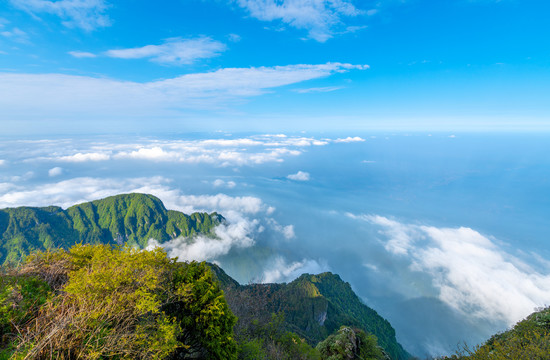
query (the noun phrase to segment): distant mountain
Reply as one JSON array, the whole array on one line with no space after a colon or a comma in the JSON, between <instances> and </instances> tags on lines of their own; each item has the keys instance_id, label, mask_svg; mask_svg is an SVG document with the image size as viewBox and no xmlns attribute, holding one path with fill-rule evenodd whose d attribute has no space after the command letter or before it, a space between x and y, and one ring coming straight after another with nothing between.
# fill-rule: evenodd
<instances>
[{"instance_id":1,"label":"distant mountain","mask_svg":"<svg viewBox=\"0 0 550 360\"><path fill-rule=\"evenodd\" d=\"M304 274L289 284L259 284L241 285L229 276L219 266L211 265L212 269L220 282L230 308L239 319L236 328L236 332L245 331L253 322L268 323L274 313L283 313L287 330L297 334L313 346L344 325L357 327L377 336L379 344L392 359L406 360L412 357L396 340L395 331L389 322L383 318L374 310L365 305L353 291L349 283L343 281L338 275L327 272L317 275Z\"/></svg>"},{"instance_id":2,"label":"distant mountain","mask_svg":"<svg viewBox=\"0 0 550 360\"><path fill-rule=\"evenodd\" d=\"M177 211L167 210L159 199L151 195L134 193L119 195L76 205L64 210L58 206L38 207L24 207L0 209L0 264L19 261L23 257L33 251L57 248L68 248L77 243L90 244L104 243L145 247L149 239L153 238L162 243L178 236L191 236L198 233L213 236L213 228L223 220L222 216L216 213L195 213L187 215Z\"/></svg>"}]
</instances>

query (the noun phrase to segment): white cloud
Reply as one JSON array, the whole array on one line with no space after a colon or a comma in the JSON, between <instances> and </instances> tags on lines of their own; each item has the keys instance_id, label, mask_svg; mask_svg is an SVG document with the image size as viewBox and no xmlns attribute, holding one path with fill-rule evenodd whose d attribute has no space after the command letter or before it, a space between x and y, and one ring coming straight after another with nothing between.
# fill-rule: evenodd
<instances>
[{"instance_id":1,"label":"white cloud","mask_svg":"<svg viewBox=\"0 0 550 360\"><path fill-rule=\"evenodd\" d=\"M139 178L119 180L111 179L102 179L86 177L81 177L53 183L28 186L15 182L8 187L6 191L0 193L0 208L6 207L27 206L40 206L57 205L65 208L78 203L94 200L121 193L132 192L139 192L150 193L167 191L165 185L168 181L162 177L148 178Z\"/></svg>"},{"instance_id":2,"label":"white cloud","mask_svg":"<svg viewBox=\"0 0 550 360\"><path fill-rule=\"evenodd\" d=\"M161 161L181 161L182 159L177 152L170 151L166 151L159 146L155 146L150 148L142 147L137 150L132 151L128 152L122 151L114 155L114 158L125 159L123 158L134 159L146 160Z\"/></svg>"},{"instance_id":3,"label":"white cloud","mask_svg":"<svg viewBox=\"0 0 550 360\"><path fill-rule=\"evenodd\" d=\"M344 0L241 0L235 0L238 4L249 12L251 16L263 21L270 21L279 20L293 27L306 30L309 38L316 40L320 42L324 42L333 36L335 29L344 22L341 20L345 17L354 17L363 13L363 12L355 7L351 1Z\"/></svg>"},{"instance_id":4,"label":"white cloud","mask_svg":"<svg viewBox=\"0 0 550 360\"><path fill-rule=\"evenodd\" d=\"M283 147L265 151L262 150L254 152L242 147L233 147L228 144L220 144L216 141L201 141L199 142L190 142L166 144L162 146L146 147L140 147L136 150L127 151L127 150L120 151L111 156L115 159L128 159L158 161L168 161L188 163L205 163L223 167L228 166L239 166L261 164L271 162L282 162L284 157L301 155L301 151L297 150L291 150ZM241 142L236 141L235 145ZM220 145L224 149L219 149Z\"/></svg>"},{"instance_id":5,"label":"white cloud","mask_svg":"<svg viewBox=\"0 0 550 360\"><path fill-rule=\"evenodd\" d=\"M186 238L180 237L161 244L157 241L153 239L149 241L148 248L159 246L166 250L169 257L176 257L182 261L189 261L193 260L200 261L206 261L215 259L220 256L227 254L233 248L246 248L254 245L253 234L257 232L259 228L259 222L256 220L249 220L244 218L235 223L227 224L220 224L214 229L216 236L215 238L207 237L202 235L190 238Z\"/></svg>"},{"instance_id":6,"label":"white cloud","mask_svg":"<svg viewBox=\"0 0 550 360\"><path fill-rule=\"evenodd\" d=\"M62 156L57 159L61 161L72 162L76 162L97 161L105 161L110 159L110 155L105 153L98 153L94 152L86 153L80 153L80 152L73 155Z\"/></svg>"},{"instance_id":7,"label":"white cloud","mask_svg":"<svg viewBox=\"0 0 550 360\"><path fill-rule=\"evenodd\" d=\"M6 164L6 160L0 159L0 166L1 166Z\"/></svg>"},{"instance_id":8,"label":"white cloud","mask_svg":"<svg viewBox=\"0 0 550 360\"><path fill-rule=\"evenodd\" d=\"M48 171L48 175L51 177L55 177L61 175L63 173L63 169L60 167L56 167L52 168Z\"/></svg>"},{"instance_id":9,"label":"white cloud","mask_svg":"<svg viewBox=\"0 0 550 360\"><path fill-rule=\"evenodd\" d=\"M22 119L47 118L94 119L98 117L169 116L180 114L182 109L213 109L232 104L237 100L262 95L274 88L329 76L336 73L365 69L367 66L336 63L327 63L318 65L296 65L249 68L226 68L211 72L188 74L174 78L143 83L91 77L57 74L24 74L0 73L0 105L6 118Z\"/></svg>"},{"instance_id":10,"label":"white cloud","mask_svg":"<svg viewBox=\"0 0 550 360\"><path fill-rule=\"evenodd\" d=\"M217 179L212 182L212 183L214 187L225 187L230 189L235 187L236 185L237 184L233 181L227 181L227 182L221 179Z\"/></svg>"},{"instance_id":11,"label":"white cloud","mask_svg":"<svg viewBox=\"0 0 550 360\"><path fill-rule=\"evenodd\" d=\"M333 141L336 143L344 143L359 142L363 142L366 140L362 138L357 136L353 137L339 138Z\"/></svg>"},{"instance_id":12,"label":"white cloud","mask_svg":"<svg viewBox=\"0 0 550 360\"><path fill-rule=\"evenodd\" d=\"M306 172L300 171L299 171L295 174L291 174L287 176L288 179L298 181L309 181L310 179L310 174Z\"/></svg>"},{"instance_id":13,"label":"white cloud","mask_svg":"<svg viewBox=\"0 0 550 360\"><path fill-rule=\"evenodd\" d=\"M295 92L300 93L317 93L330 92L342 89L344 87L334 86L332 87L316 87L312 88L298 89L294 90Z\"/></svg>"},{"instance_id":14,"label":"white cloud","mask_svg":"<svg viewBox=\"0 0 550 360\"><path fill-rule=\"evenodd\" d=\"M271 218L267 218L267 224L274 230L282 234L286 240L290 240L296 237L294 230L294 226L292 225L283 226L278 223L275 219Z\"/></svg>"},{"instance_id":15,"label":"white cloud","mask_svg":"<svg viewBox=\"0 0 550 360\"><path fill-rule=\"evenodd\" d=\"M78 27L87 31L90 31L100 27L105 27L110 25L111 21L105 13L109 6L105 0L60 0L56 1L42 0L11 0L11 3L18 8L34 14L44 13L53 14L63 19L63 24L68 27Z\"/></svg>"},{"instance_id":16,"label":"white cloud","mask_svg":"<svg viewBox=\"0 0 550 360\"><path fill-rule=\"evenodd\" d=\"M67 53L74 57L79 58L94 58L98 56L94 54L89 52L77 51L70 51Z\"/></svg>"},{"instance_id":17,"label":"white cloud","mask_svg":"<svg viewBox=\"0 0 550 360\"><path fill-rule=\"evenodd\" d=\"M293 262L289 264L287 260L284 257L280 256L274 259L264 272L262 278L259 280L263 283L267 283L288 282L293 280L305 273L314 274L318 274L324 272L329 271L328 266L311 259L303 259L300 261Z\"/></svg>"},{"instance_id":18,"label":"white cloud","mask_svg":"<svg viewBox=\"0 0 550 360\"><path fill-rule=\"evenodd\" d=\"M106 51L105 54L110 57L126 59L134 59L149 58L151 61L163 64L180 65L185 64L191 64L200 59L205 59L219 56L221 52L226 51L226 45L220 42L214 40L208 37L200 37L202 38L191 39L171 38L166 40L165 44L157 45L147 45L142 47L125 49L118 49Z\"/></svg>"},{"instance_id":19,"label":"white cloud","mask_svg":"<svg viewBox=\"0 0 550 360\"><path fill-rule=\"evenodd\" d=\"M334 141L330 139L319 139L296 136L264 135L255 135L247 138L196 140L174 140L140 139L135 141L90 143L65 139L61 140L45 140L38 142L29 142L24 152L18 153L18 160L26 163L41 161L68 162L76 163L80 162L119 161L127 160L182 163L195 164L208 164L218 167L253 166L272 162L279 163L290 157L302 155L305 147L316 146L325 146ZM225 187L233 187L233 183L227 182Z\"/></svg>"},{"instance_id":20,"label":"white cloud","mask_svg":"<svg viewBox=\"0 0 550 360\"><path fill-rule=\"evenodd\" d=\"M452 307L470 316L493 321L498 320L504 321L510 326L532 312L534 308L547 304L550 297L550 275L538 272L529 265L506 251L489 238L470 228L443 228L406 224L377 215L348 215L365 220L382 228L381 235L386 239L385 248L391 253L410 260L410 270L427 274L432 278L432 284L438 291L440 299Z\"/></svg>"},{"instance_id":21,"label":"white cloud","mask_svg":"<svg viewBox=\"0 0 550 360\"><path fill-rule=\"evenodd\" d=\"M260 198L250 196L234 197L219 193L215 195L181 195L172 200L179 209L185 212L205 211L209 212L214 211L220 211L226 216L228 211L235 211L244 214L251 214L251 215L266 211L267 207Z\"/></svg>"}]
</instances>

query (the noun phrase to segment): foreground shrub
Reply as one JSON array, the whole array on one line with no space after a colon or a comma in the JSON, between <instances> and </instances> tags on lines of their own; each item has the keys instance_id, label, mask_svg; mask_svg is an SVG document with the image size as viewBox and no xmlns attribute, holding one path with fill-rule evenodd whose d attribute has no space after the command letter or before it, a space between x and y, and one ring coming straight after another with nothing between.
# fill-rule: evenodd
<instances>
[{"instance_id":1,"label":"foreground shrub","mask_svg":"<svg viewBox=\"0 0 550 360\"><path fill-rule=\"evenodd\" d=\"M232 337L232 329L236 319L228 308L221 290L204 263L181 263L166 257L166 253L159 249L144 251L129 248L115 249L107 245L77 245L67 251L62 250L31 255L19 268L11 270L10 276L15 279L33 279L49 290L42 304L21 305L5 294L7 287L0 294L2 301L1 309L8 308L18 309L27 315L11 315L11 325L5 325L6 310L1 314L4 328L11 327L4 342L12 344L11 358L39 359L44 358L71 359L167 359L236 359L236 345Z\"/></svg>"}]
</instances>

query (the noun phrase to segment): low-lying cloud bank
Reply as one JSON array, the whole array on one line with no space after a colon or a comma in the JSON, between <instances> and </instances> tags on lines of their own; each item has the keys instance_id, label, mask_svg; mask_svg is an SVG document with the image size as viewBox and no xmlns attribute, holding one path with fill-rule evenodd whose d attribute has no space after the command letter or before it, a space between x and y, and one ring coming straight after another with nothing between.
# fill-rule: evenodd
<instances>
[{"instance_id":1,"label":"low-lying cloud bank","mask_svg":"<svg viewBox=\"0 0 550 360\"><path fill-rule=\"evenodd\" d=\"M68 164L81 164L88 163L93 164L111 162L145 162L191 164L204 164L216 167L227 167L252 166L270 163L279 163L293 157L299 156L312 147L325 146L333 143L365 141L359 137L340 139L317 138L310 136L289 136L282 134L265 134L246 137L178 140L138 139L118 139L110 141L104 141L70 140L66 139L27 141L15 140L6 142L0 146L0 150L9 149L13 158L9 160L15 163L21 162L28 163L46 162L61 166ZM289 177L302 177L308 173L300 172ZM0 165L7 161L0 159ZM14 153L13 149L22 149Z\"/></svg>"},{"instance_id":2,"label":"low-lying cloud bank","mask_svg":"<svg viewBox=\"0 0 550 360\"><path fill-rule=\"evenodd\" d=\"M510 326L530 313L537 307L544 306L550 298L550 275L542 273L533 267L534 263L529 264L508 252L494 240L470 228L440 228L429 226L404 223L378 215L360 215L348 214L349 217L368 222L380 228L379 235L386 251L401 260L409 260L409 271L422 273L431 276L433 286L437 291L440 300L466 315L490 321L503 321Z\"/></svg>"},{"instance_id":3,"label":"low-lying cloud bank","mask_svg":"<svg viewBox=\"0 0 550 360\"><path fill-rule=\"evenodd\" d=\"M233 247L242 248L248 248L255 244L253 237L255 233L262 232L258 220L250 220L244 218L235 223L223 224L218 225L215 229L216 238L209 237L202 235L191 238L180 237L161 244L157 240L153 239L149 240L147 250L156 247L160 247L164 249L170 257L176 257L180 260L185 261L189 261L193 260L200 261L210 261L228 253Z\"/></svg>"}]
</instances>

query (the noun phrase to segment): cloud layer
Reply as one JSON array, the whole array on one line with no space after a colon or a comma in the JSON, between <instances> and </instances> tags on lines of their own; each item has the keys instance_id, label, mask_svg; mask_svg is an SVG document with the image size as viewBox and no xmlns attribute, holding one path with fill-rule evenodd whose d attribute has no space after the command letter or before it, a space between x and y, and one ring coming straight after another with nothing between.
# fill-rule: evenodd
<instances>
[{"instance_id":1,"label":"cloud layer","mask_svg":"<svg viewBox=\"0 0 550 360\"><path fill-rule=\"evenodd\" d=\"M40 118L73 118L77 116L88 119L97 116L164 116L177 114L183 109L212 109L232 104L237 100L261 95L275 88L329 76L336 73L366 69L368 66L339 63L328 63L316 65L305 64L268 67L234 68L226 68L210 72L188 74L168 79L141 83L111 79L59 74L24 74L0 73L0 104L6 117L27 119ZM190 61L191 57L184 59L184 55L172 55L162 59L178 61ZM158 59L165 55L156 54Z\"/></svg>"},{"instance_id":2,"label":"cloud layer","mask_svg":"<svg viewBox=\"0 0 550 360\"><path fill-rule=\"evenodd\" d=\"M305 152L307 148L314 146L324 146L341 141L325 138L321 139L303 136L287 136L282 134L268 135L263 134L248 137L232 138L223 137L215 139L193 140L122 139L117 142L111 141L94 142L67 140L53 140L29 141L24 144L20 141L6 142L0 149L18 147L20 151L11 151L12 161L28 163L38 163L46 161L54 166L62 167L68 163L75 164L113 162L142 162L196 164L205 164L217 167L236 167L260 165L270 163L282 163L286 159L298 156ZM216 187L234 188L237 184L229 180L218 179L212 183ZM299 180L307 180L310 174L301 171L297 173L289 175L288 179Z\"/></svg>"},{"instance_id":3,"label":"cloud layer","mask_svg":"<svg viewBox=\"0 0 550 360\"><path fill-rule=\"evenodd\" d=\"M550 297L550 275L541 273L525 262L507 252L493 240L470 228L442 228L402 223L379 215L364 215L356 216L348 213L349 216L369 222L381 228L380 232L386 251L401 259L408 259L410 263L409 269L414 272L420 272L430 276L434 287L438 292L439 299L464 314L491 321L503 321L510 325L525 317L537 307L545 305Z\"/></svg>"}]
</instances>

